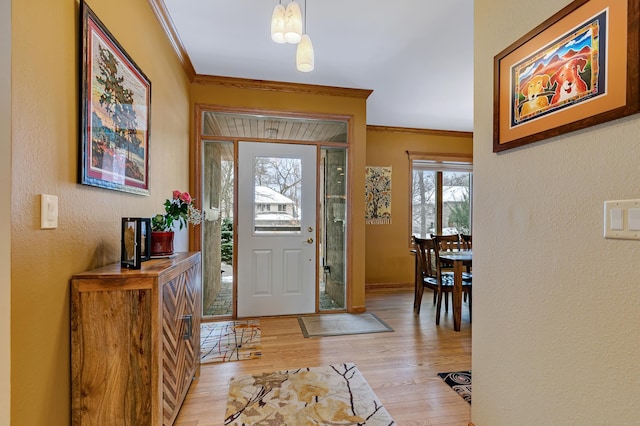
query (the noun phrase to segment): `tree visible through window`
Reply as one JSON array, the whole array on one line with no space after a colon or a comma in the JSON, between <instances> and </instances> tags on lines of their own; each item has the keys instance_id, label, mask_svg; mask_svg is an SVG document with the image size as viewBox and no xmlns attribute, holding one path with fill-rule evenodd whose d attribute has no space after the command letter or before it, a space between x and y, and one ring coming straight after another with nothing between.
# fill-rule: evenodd
<instances>
[{"instance_id":1,"label":"tree visible through window","mask_svg":"<svg viewBox=\"0 0 640 426\"><path fill-rule=\"evenodd\" d=\"M471 163L452 162L415 159L411 161L412 177L411 210L411 235L421 238L427 238L432 234L446 234L471 233L472 167Z\"/></svg>"}]
</instances>

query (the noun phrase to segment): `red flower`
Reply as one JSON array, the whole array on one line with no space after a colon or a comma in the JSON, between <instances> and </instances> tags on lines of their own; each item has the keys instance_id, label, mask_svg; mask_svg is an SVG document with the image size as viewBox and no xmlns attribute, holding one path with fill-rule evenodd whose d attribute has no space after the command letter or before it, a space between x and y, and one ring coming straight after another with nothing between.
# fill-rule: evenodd
<instances>
[{"instance_id":1,"label":"red flower","mask_svg":"<svg viewBox=\"0 0 640 426\"><path fill-rule=\"evenodd\" d=\"M192 201L190 194L188 192L184 192L180 194L179 197L182 201L188 204L190 204Z\"/></svg>"}]
</instances>

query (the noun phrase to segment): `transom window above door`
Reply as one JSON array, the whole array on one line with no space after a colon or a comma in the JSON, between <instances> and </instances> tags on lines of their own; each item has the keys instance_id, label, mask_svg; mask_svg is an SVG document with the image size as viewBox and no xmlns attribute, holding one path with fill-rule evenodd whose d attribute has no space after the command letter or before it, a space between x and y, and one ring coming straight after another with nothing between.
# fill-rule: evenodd
<instances>
[{"instance_id":1,"label":"transom window above door","mask_svg":"<svg viewBox=\"0 0 640 426\"><path fill-rule=\"evenodd\" d=\"M347 143L347 135L348 123L343 120L327 120L287 116L263 115L228 112L204 111L202 117L202 136L219 136L255 140L264 139L305 141Z\"/></svg>"}]
</instances>

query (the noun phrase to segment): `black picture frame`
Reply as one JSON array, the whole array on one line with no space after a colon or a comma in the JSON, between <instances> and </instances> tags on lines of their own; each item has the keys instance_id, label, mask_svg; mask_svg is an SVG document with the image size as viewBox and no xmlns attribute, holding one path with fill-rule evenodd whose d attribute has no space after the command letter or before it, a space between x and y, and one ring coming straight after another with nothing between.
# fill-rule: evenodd
<instances>
[{"instance_id":1,"label":"black picture frame","mask_svg":"<svg viewBox=\"0 0 640 426\"><path fill-rule=\"evenodd\" d=\"M134 269L140 269L141 265L141 229L138 221L134 218L122 218L121 237L121 265L123 268Z\"/></svg>"},{"instance_id":2,"label":"black picture frame","mask_svg":"<svg viewBox=\"0 0 640 426\"><path fill-rule=\"evenodd\" d=\"M92 186L142 195L149 195L149 161L151 82L86 3L81 1L81 50L80 113L79 183Z\"/></svg>"},{"instance_id":3,"label":"black picture frame","mask_svg":"<svg viewBox=\"0 0 640 426\"><path fill-rule=\"evenodd\" d=\"M151 218L140 218L141 240L141 261L146 261L151 259Z\"/></svg>"},{"instance_id":4,"label":"black picture frame","mask_svg":"<svg viewBox=\"0 0 640 426\"><path fill-rule=\"evenodd\" d=\"M121 235L121 267L129 269L140 269L142 262L150 259L150 239L151 227L149 218L122 218Z\"/></svg>"}]
</instances>

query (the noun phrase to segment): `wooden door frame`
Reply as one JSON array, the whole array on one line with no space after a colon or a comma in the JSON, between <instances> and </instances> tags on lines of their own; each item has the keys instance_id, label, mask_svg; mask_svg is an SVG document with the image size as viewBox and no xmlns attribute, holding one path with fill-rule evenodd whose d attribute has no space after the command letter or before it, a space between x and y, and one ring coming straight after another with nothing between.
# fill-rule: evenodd
<instances>
[{"instance_id":1,"label":"wooden door frame","mask_svg":"<svg viewBox=\"0 0 640 426\"><path fill-rule=\"evenodd\" d=\"M208 140L213 141L234 142L234 173L237 177L238 141L316 145L319 152L322 147L335 148L345 148L347 152L347 169L348 173L347 188L348 198L353 192L353 157L350 153L350 142L354 140L353 115L345 115L314 113L309 113L294 111L234 107L196 103L194 107L193 122L189 150L189 183L190 193L195 199L194 203L197 208L202 209L203 185L202 175L203 167L203 141ZM347 123L347 143L341 143L321 141L284 140L261 138L245 138L202 135L202 116L204 112L211 112L270 116L284 118L312 119L342 121ZM352 312L352 269L349 265L349 260L352 253L353 241L351 221L352 213L352 203L348 202L345 214L347 219L345 264L347 269L345 277L345 311ZM191 226L189 230L189 251L202 251L202 228ZM234 187L234 227L233 271L234 281L237 277L237 232L236 228L237 208L237 189ZM237 318L237 288L234 282L232 318ZM319 179L316 179L316 210L320 204ZM319 302L318 286L316 282L316 305ZM317 155L316 170L319 166L320 155ZM316 211L316 229L320 215ZM318 264L316 255L316 270Z\"/></svg>"}]
</instances>

